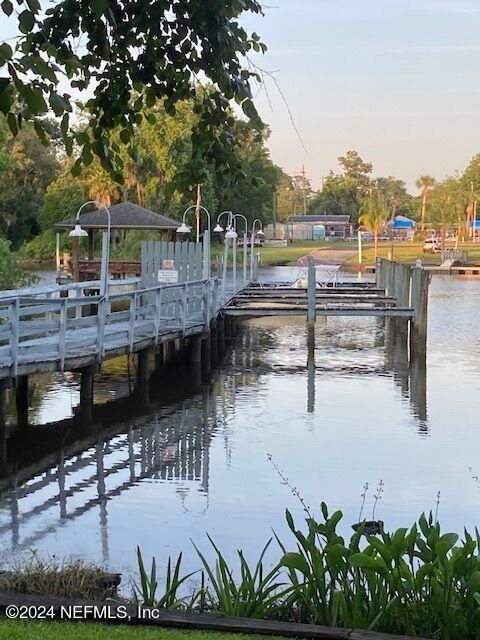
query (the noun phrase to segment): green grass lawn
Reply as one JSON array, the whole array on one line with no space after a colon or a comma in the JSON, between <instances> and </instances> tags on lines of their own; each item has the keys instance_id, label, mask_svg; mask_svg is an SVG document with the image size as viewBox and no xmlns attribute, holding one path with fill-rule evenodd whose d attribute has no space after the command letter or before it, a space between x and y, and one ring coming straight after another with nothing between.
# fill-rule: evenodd
<instances>
[{"instance_id":1,"label":"green grass lawn","mask_svg":"<svg viewBox=\"0 0 480 640\"><path fill-rule=\"evenodd\" d=\"M35 622L11 620L0 618L0 640L66 640L113 640L161 640L240 640L265 640L266 636L240 635L215 632L188 631L132 625L111 625L94 623L78 622L71 623L54 621L42 622Z\"/></svg>"},{"instance_id":2,"label":"green grass lawn","mask_svg":"<svg viewBox=\"0 0 480 640\"><path fill-rule=\"evenodd\" d=\"M332 248L340 248L340 245L345 243L335 243L320 241L298 241L283 247L275 247L267 246L255 248L255 253L259 252L261 256L261 265L266 266L285 265L286 263L294 261L308 253L316 249L332 246ZM213 262L218 255L222 255L224 250L224 244L216 244L211 246L211 253ZM239 247L237 255L237 264L241 264L243 249ZM231 247L229 250L229 262L231 262ZM248 253L248 258L250 261L250 247Z\"/></svg>"},{"instance_id":3,"label":"green grass lawn","mask_svg":"<svg viewBox=\"0 0 480 640\"><path fill-rule=\"evenodd\" d=\"M413 242L403 241L403 242L393 242L393 259L408 263L414 263L419 257L424 264L439 264L442 256L438 253L434 254L430 253L423 253L423 241ZM468 260L473 261L480 261L480 243L469 243L459 244L459 249L468 251ZM374 247L373 243L364 244L362 253L364 264L374 264ZM378 257L388 258L392 248L392 242L378 242ZM358 253L349 260L349 264L358 264ZM447 248L453 247L454 245L447 244Z\"/></svg>"}]
</instances>

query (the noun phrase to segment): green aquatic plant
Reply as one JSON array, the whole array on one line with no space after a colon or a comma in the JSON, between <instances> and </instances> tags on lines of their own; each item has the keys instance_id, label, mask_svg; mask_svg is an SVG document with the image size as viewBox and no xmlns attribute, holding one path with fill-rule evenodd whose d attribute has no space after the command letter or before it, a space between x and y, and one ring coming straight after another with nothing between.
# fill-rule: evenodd
<instances>
[{"instance_id":1,"label":"green aquatic plant","mask_svg":"<svg viewBox=\"0 0 480 640\"><path fill-rule=\"evenodd\" d=\"M286 595L292 590L293 586L286 587L280 579L279 563L266 573L264 569L264 557L270 545L272 540L269 540L263 549L254 567L250 567L242 551L237 551L240 571L238 579L234 577L234 572L229 566L223 555L212 539L208 536L216 555L214 567L209 563L203 553L194 545L209 580L209 585L204 591L204 601L208 610L225 615L264 619L275 617Z\"/></svg>"},{"instance_id":2,"label":"green aquatic plant","mask_svg":"<svg viewBox=\"0 0 480 640\"><path fill-rule=\"evenodd\" d=\"M180 573L182 558L182 554L180 553L174 566L173 566L170 557L168 560L166 576L161 596L157 595L158 585L156 561L153 557L150 572L146 570L140 548L137 546L137 558L140 577L140 585L134 584L134 589L136 596L140 598L145 606L173 609L186 608L186 600L179 597L179 591L181 587L195 572L180 577ZM190 609L196 603L196 597L191 602Z\"/></svg>"},{"instance_id":3,"label":"green aquatic plant","mask_svg":"<svg viewBox=\"0 0 480 640\"><path fill-rule=\"evenodd\" d=\"M442 533L440 525L432 514L422 515L411 528L401 528L391 533L381 529L374 535L369 534L365 522L361 522L349 538L345 539L338 531L343 515L340 510L330 514L326 504L321 503L321 520L313 517L310 510L305 520L306 530L298 529L291 513L286 510L286 521L295 541L293 550L275 535L282 556L267 573L264 569L266 552L272 553L269 540L254 567L250 567L241 551L237 551L239 571L230 566L219 548L210 540L215 553L213 565L195 546L203 567L201 587L190 594L189 598L179 598L177 592L189 576L181 578L179 561L173 573L167 572L166 598L156 596L157 585L155 565L147 576L139 553L143 602L178 608L254 618L287 620L324 625L389 632L442 640L480 640L480 533L476 530L474 536L464 530L463 540L455 533Z\"/></svg>"}]
</instances>

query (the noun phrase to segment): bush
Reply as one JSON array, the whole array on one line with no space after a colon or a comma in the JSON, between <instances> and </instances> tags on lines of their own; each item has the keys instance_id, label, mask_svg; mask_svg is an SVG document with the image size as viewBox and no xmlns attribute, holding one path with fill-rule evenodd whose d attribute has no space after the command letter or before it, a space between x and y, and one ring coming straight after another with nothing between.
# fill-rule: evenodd
<instances>
[{"instance_id":1,"label":"bush","mask_svg":"<svg viewBox=\"0 0 480 640\"><path fill-rule=\"evenodd\" d=\"M27 284L32 281L32 276L21 271L16 264L14 255L11 251L10 244L6 239L0 238L0 289L12 289Z\"/></svg>"},{"instance_id":2,"label":"bush","mask_svg":"<svg viewBox=\"0 0 480 640\"><path fill-rule=\"evenodd\" d=\"M97 600L103 600L116 596L118 581L115 576L107 574L99 567L79 561L59 563L54 560L42 561L34 553L30 559L14 567L12 571L0 572L0 591L10 592L19 594L42 595L69 598L83 598Z\"/></svg>"}]
</instances>

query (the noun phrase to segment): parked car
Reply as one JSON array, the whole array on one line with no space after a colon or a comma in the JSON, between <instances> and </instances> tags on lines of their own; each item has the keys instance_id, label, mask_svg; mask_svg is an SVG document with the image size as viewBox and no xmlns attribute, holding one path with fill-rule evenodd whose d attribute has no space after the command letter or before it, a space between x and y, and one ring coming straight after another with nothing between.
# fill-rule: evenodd
<instances>
[{"instance_id":1,"label":"parked car","mask_svg":"<svg viewBox=\"0 0 480 640\"><path fill-rule=\"evenodd\" d=\"M441 252L441 239L436 237L432 236L425 239L423 246L423 252L426 253L432 253L432 254Z\"/></svg>"}]
</instances>

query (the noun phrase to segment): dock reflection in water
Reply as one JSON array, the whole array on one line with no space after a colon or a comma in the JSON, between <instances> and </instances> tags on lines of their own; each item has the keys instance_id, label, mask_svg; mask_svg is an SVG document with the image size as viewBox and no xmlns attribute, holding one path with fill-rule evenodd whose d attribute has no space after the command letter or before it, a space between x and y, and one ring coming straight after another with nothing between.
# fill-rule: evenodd
<instances>
[{"instance_id":1,"label":"dock reflection in water","mask_svg":"<svg viewBox=\"0 0 480 640\"><path fill-rule=\"evenodd\" d=\"M106 407L103 430L83 432L67 422L59 426L36 427L26 443L19 437L12 445L0 484L0 547L3 558L26 556L33 547L43 555L72 556L103 563L129 577L135 570L135 547L139 543L147 559L154 553L162 568L168 556L184 551L185 571L200 566L189 539L208 547L203 534L208 531L228 555L241 546L251 558L271 535L272 526L285 539L284 510L288 506L300 520L303 512L266 459L270 453L315 511L322 499L345 512L344 533L357 518L363 482L385 481L385 492L378 513L390 528L408 525L422 511L434 507L436 492L441 491L440 516L447 530L478 524L480 498L469 467L475 467L480 438L471 404L465 408L465 398L471 398L480 378L475 362L479 354L462 353L461 327L452 339L458 358L448 359L442 331L455 305L439 318L434 291L432 310L433 340L429 346L428 405L426 360L409 360L404 346L396 341L383 319L318 320L315 352L307 350L305 321L265 318L245 323L213 382L199 393L167 402L166 387L185 387L188 371L178 371L167 380L161 376L151 382L157 397L147 412L127 417L128 400L118 400L122 420L113 419L115 403ZM446 390L454 378L464 410L457 421L450 411ZM52 399L46 391L39 400L39 413ZM128 381L120 376L118 382L128 390ZM106 375L104 382L106 396L109 382ZM470 376L461 375L466 366Z\"/></svg>"}]
</instances>

